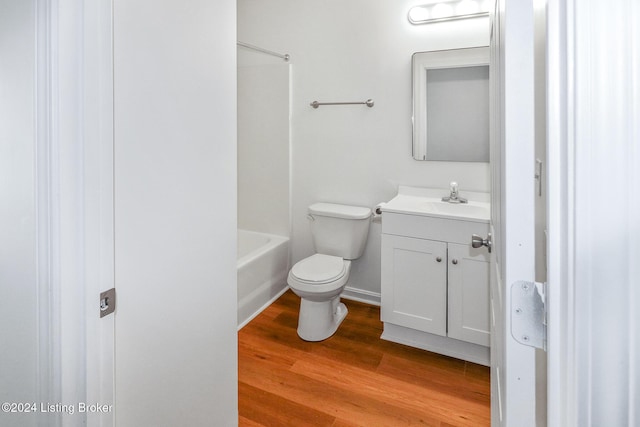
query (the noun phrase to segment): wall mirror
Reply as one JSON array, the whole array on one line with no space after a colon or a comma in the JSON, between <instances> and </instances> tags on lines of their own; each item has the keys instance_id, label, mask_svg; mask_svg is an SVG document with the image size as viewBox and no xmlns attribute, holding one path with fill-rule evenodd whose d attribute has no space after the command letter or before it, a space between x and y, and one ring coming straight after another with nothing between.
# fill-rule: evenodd
<instances>
[{"instance_id":1,"label":"wall mirror","mask_svg":"<svg viewBox=\"0 0 640 427\"><path fill-rule=\"evenodd\" d=\"M413 113L413 157L417 160L453 161L466 162L489 162L489 47L483 47L413 53L412 59Z\"/></svg>"}]
</instances>

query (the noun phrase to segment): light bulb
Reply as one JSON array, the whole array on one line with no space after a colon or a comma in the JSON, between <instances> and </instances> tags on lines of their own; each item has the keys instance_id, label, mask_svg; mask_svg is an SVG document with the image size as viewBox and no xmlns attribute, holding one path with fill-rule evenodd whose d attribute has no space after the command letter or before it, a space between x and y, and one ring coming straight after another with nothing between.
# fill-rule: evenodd
<instances>
[{"instance_id":1,"label":"light bulb","mask_svg":"<svg viewBox=\"0 0 640 427\"><path fill-rule=\"evenodd\" d=\"M463 0L457 4L456 9L456 15L467 15L474 14L480 12L480 7L479 3L473 0Z\"/></svg>"},{"instance_id":2,"label":"light bulb","mask_svg":"<svg viewBox=\"0 0 640 427\"><path fill-rule=\"evenodd\" d=\"M437 19L450 17L454 14L453 8L450 4L444 3L439 3L433 7L432 14L432 19Z\"/></svg>"},{"instance_id":3,"label":"light bulb","mask_svg":"<svg viewBox=\"0 0 640 427\"><path fill-rule=\"evenodd\" d=\"M427 8L419 6L415 7L413 7L409 12L409 17L410 21L417 22L425 21L425 20L429 19L429 13L427 9Z\"/></svg>"}]
</instances>

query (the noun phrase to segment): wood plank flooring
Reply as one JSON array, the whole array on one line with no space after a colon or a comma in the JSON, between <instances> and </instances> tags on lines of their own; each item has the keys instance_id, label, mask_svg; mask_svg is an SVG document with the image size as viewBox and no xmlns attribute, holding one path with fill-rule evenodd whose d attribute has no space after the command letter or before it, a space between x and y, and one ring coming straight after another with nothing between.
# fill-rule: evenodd
<instances>
[{"instance_id":1,"label":"wood plank flooring","mask_svg":"<svg viewBox=\"0 0 640 427\"><path fill-rule=\"evenodd\" d=\"M296 334L299 298L288 290L284 295L239 332L239 425L244 427L319 426L347 427L408 426L415 425L449 427L490 425L490 397L489 368L409 347L381 340L382 324L379 319L379 307L343 299L350 312L335 335L323 342L313 343L303 341Z\"/></svg>"}]
</instances>

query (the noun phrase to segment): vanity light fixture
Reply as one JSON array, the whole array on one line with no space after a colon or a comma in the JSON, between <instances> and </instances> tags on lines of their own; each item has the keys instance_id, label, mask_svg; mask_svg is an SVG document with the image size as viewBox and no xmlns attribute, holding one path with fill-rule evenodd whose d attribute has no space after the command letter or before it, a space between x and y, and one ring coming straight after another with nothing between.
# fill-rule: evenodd
<instances>
[{"instance_id":1,"label":"vanity light fixture","mask_svg":"<svg viewBox=\"0 0 640 427\"><path fill-rule=\"evenodd\" d=\"M491 0L450 0L446 1L434 2L427 4L413 7L409 10L408 19L410 23L416 25L452 20L463 19L482 16L488 16Z\"/></svg>"}]
</instances>

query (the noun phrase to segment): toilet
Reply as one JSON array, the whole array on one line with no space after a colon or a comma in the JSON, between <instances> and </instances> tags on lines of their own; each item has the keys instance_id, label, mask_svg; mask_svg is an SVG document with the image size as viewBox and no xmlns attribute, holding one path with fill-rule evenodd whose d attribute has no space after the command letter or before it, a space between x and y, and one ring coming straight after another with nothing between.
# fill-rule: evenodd
<instances>
[{"instance_id":1,"label":"toilet","mask_svg":"<svg viewBox=\"0 0 640 427\"><path fill-rule=\"evenodd\" d=\"M371 216L371 208L360 207L329 203L314 203L308 209L313 241L316 253L296 263L289 272L287 282L293 292L301 298L297 334L305 341L321 341L333 335L347 314L347 308L340 300L340 296L349 278L352 260L359 258L362 254L366 244Z\"/></svg>"}]
</instances>

